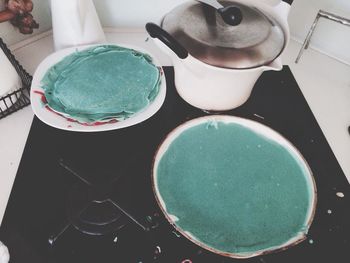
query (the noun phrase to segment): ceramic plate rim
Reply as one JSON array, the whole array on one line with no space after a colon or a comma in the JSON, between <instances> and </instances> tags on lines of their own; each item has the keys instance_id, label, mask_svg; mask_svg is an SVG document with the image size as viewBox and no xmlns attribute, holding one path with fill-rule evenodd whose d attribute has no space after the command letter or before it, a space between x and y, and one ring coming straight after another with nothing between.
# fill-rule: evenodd
<instances>
[{"instance_id":1,"label":"ceramic plate rim","mask_svg":"<svg viewBox=\"0 0 350 263\"><path fill-rule=\"evenodd\" d=\"M70 47L55 52L45 58L39 65L34 73L30 93L31 106L34 113L41 121L52 127L63 130L77 132L96 132L109 131L129 127L145 121L157 113L164 103L166 95L166 81L164 72L160 63L156 56L151 52L140 47L126 44L110 43L98 43L100 44L85 45ZM41 85L41 81L47 71L54 65L67 56L78 50L79 51L92 47L102 46L105 45L110 45L128 48L136 50L151 56L153 64L160 68L161 74L161 82L159 92L154 101L148 105L145 109L125 120L114 123L108 123L96 126L86 126L76 122L72 122L59 115L48 110L43 105L41 99L41 95L36 93L36 91L43 92Z\"/></svg>"}]
</instances>

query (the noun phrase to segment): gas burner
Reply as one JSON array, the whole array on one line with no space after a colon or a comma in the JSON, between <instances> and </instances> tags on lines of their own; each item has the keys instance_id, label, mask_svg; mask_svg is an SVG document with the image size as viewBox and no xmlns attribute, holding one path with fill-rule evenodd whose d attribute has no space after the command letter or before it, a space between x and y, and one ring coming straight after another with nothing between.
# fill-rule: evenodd
<instances>
[{"instance_id":1,"label":"gas burner","mask_svg":"<svg viewBox=\"0 0 350 263\"><path fill-rule=\"evenodd\" d=\"M106 193L100 192L103 190L96 187L85 187L78 185L72 189L69 200L68 209L68 216L70 221L75 228L83 233L93 235L105 235L119 230L129 223L128 219L125 215L114 203L107 195Z\"/></svg>"},{"instance_id":2,"label":"gas burner","mask_svg":"<svg viewBox=\"0 0 350 263\"><path fill-rule=\"evenodd\" d=\"M120 176L118 176L109 181L102 183L93 183L88 180L69 165L62 159L59 160L59 165L79 180L79 184L77 184L71 189L68 201L67 209L68 223L56 234L52 235L49 239L49 242L52 246L56 241L66 230L72 226L79 231L85 234L99 236L115 233L131 222L135 223L142 231L148 231L155 228L154 222L147 217L144 223L132 215L117 202L112 197L112 193L117 191Z\"/></svg>"}]
</instances>

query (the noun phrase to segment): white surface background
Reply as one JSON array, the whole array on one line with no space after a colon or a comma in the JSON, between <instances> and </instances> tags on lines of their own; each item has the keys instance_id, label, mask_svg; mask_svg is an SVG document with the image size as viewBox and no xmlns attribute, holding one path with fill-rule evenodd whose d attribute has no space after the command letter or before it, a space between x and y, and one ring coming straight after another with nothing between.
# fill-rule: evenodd
<instances>
[{"instance_id":1,"label":"white surface background","mask_svg":"<svg viewBox=\"0 0 350 263\"><path fill-rule=\"evenodd\" d=\"M304 41L309 30L319 10L320 9L350 19L350 0L295 0L289 16L289 21L292 37L299 41ZM311 46L316 49L340 60L350 65L350 27L322 18L321 18L318 23L311 41Z\"/></svg>"},{"instance_id":2,"label":"white surface background","mask_svg":"<svg viewBox=\"0 0 350 263\"><path fill-rule=\"evenodd\" d=\"M148 21L158 22L161 17L177 5L188 0L94 0L100 18L103 25L109 27L142 27ZM289 18L292 37L299 41L303 41L315 18L319 9L322 9L350 19L350 0L294 0ZM321 19L317 27L311 42L311 46L326 54L334 57L350 65L350 27L345 26L325 19ZM33 0L34 6L33 16L39 22L40 26L39 30L35 30L35 34L46 31L51 28L51 21L49 4L50 0ZM29 37L19 33L9 22L0 24L0 36L5 39L8 44L12 44ZM0 0L0 10L2 10L4 0ZM260 2L265 0L256 0Z\"/></svg>"}]
</instances>

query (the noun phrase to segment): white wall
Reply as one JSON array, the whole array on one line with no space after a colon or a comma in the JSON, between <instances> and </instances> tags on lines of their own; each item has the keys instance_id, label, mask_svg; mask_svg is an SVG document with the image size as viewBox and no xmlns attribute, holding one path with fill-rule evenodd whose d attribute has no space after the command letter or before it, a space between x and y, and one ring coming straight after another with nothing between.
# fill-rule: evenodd
<instances>
[{"instance_id":1,"label":"white wall","mask_svg":"<svg viewBox=\"0 0 350 263\"><path fill-rule=\"evenodd\" d=\"M142 27L148 21L158 22L163 15L177 5L186 1L187 0L94 0L95 5L103 25L110 27ZM50 9L50 0L33 0L34 5L33 16L40 25L40 28L34 31L34 35L48 30L52 27ZM16 28L12 26L8 21L4 23L0 23L0 36L9 45L20 41L33 35L26 35L20 34ZM3 10L4 0L0 0L0 10Z\"/></svg>"},{"instance_id":2,"label":"white wall","mask_svg":"<svg viewBox=\"0 0 350 263\"><path fill-rule=\"evenodd\" d=\"M34 29L34 35L48 30L51 28L51 18L49 6L49 0L33 0L34 8L32 13L35 19L39 24L39 29ZM0 37L9 45L18 42L33 35L24 35L20 33L18 29L11 25L10 22L0 23ZM4 0L0 0L0 10L4 10Z\"/></svg>"},{"instance_id":3,"label":"white wall","mask_svg":"<svg viewBox=\"0 0 350 263\"><path fill-rule=\"evenodd\" d=\"M106 26L143 26L146 22L151 21L157 22L165 13L169 11L178 4L187 0L94 0L97 9L102 22ZM289 18L292 37L301 42L304 40L319 10L322 9L350 19L350 0L294 0ZM319 22L311 42L311 46L319 50L350 65L350 27L345 26L328 20L321 19Z\"/></svg>"},{"instance_id":4,"label":"white wall","mask_svg":"<svg viewBox=\"0 0 350 263\"><path fill-rule=\"evenodd\" d=\"M98 12L101 20L104 26L120 26L125 27L132 26L143 27L148 21L158 22L163 15L179 4L188 1L186 0L94 0L95 5Z\"/></svg>"},{"instance_id":5,"label":"white wall","mask_svg":"<svg viewBox=\"0 0 350 263\"><path fill-rule=\"evenodd\" d=\"M339 15L350 19L350 0L294 0L289 18L289 25L290 23L292 37L303 42L307 34L319 10L319 9ZM311 46L322 52L334 57L350 65L350 27L342 25L332 21L321 18L317 26L311 41Z\"/></svg>"},{"instance_id":6,"label":"white wall","mask_svg":"<svg viewBox=\"0 0 350 263\"><path fill-rule=\"evenodd\" d=\"M103 25L111 27L143 27L146 22L151 21L158 22L161 17L177 5L187 0L94 0L98 12ZM330 12L346 17L350 18L350 0L294 0L289 19L292 37L300 41L304 40L311 25L319 9L323 9ZM321 19L312 39L311 46L344 62L350 64L350 27L344 26L328 20ZM34 32L37 33L51 29L51 23L49 5L49 0L33 0L34 4L34 10L33 15L40 25L40 29ZM17 42L24 38L28 37L21 34L13 27L8 23L0 23L0 36L10 44ZM1 3L5 0L0 0L0 11L1 9Z\"/></svg>"}]
</instances>

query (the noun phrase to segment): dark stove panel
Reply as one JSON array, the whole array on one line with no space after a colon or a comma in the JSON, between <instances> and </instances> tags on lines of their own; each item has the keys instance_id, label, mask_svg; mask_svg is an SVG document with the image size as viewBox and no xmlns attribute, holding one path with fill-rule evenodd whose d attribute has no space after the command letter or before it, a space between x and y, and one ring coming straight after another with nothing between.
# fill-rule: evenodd
<instances>
[{"instance_id":1,"label":"dark stove panel","mask_svg":"<svg viewBox=\"0 0 350 263\"><path fill-rule=\"evenodd\" d=\"M288 67L279 72L266 72L259 80L250 99L241 107L226 113L255 120L271 127L281 133L299 149L309 163L314 174L318 189L318 202L316 215L307 240L296 246L278 253L244 260L237 260L219 256L200 248L183 237L168 223L157 206L151 187L151 173L153 157L159 144L170 131L184 121L208 114L190 106L181 99L175 91L173 68L167 67L165 71L168 86L165 104L158 113L148 120L135 126L120 130L100 133L72 133L51 128L35 118L31 130L0 230L0 239L10 248L11 262L18 263L94 263L99 262L146 263L150 262L177 263L283 262L347 262L347 252L350 248L350 187L330 148Z\"/></svg>"}]
</instances>

